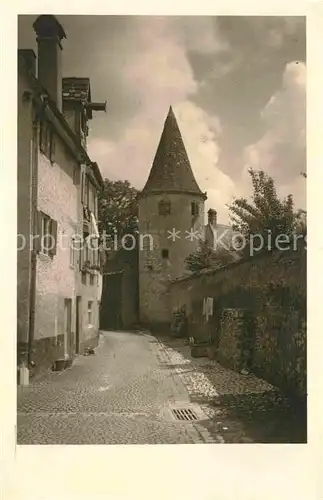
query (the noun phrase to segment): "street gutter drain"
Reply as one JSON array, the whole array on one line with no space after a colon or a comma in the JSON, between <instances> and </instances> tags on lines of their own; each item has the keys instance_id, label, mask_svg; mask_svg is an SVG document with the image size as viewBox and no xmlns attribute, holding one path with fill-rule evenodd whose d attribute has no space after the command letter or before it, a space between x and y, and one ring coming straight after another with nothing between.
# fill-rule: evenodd
<instances>
[{"instance_id":1,"label":"street gutter drain","mask_svg":"<svg viewBox=\"0 0 323 500\"><path fill-rule=\"evenodd\" d=\"M189 421L196 420L198 419L196 414L190 409L173 409L172 411L174 415L177 420L185 421Z\"/></svg>"}]
</instances>

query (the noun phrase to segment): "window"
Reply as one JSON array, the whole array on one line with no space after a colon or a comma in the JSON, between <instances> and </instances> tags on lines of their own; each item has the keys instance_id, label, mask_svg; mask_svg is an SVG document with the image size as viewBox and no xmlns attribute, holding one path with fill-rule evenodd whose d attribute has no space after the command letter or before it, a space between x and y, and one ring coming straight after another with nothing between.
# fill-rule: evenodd
<instances>
[{"instance_id":1,"label":"window","mask_svg":"<svg viewBox=\"0 0 323 500\"><path fill-rule=\"evenodd\" d=\"M90 277L90 285L94 285L94 281L95 275L91 274Z\"/></svg>"},{"instance_id":2,"label":"window","mask_svg":"<svg viewBox=\"0 0 323 500\"><path fill-rule=\"evenodd\" d=\"M85 194L85 173L83 169L85 167L81 167L81 203L84 204Z\"/></svg>"},{"instance_id":3,"label":"window","mask_svg":"<svg viewBox=\"0 0 323 500\"><path fill-rule=\"evenodd\" d=\"M54 135L51 127L47 122L43 121L40 124L40 151L48 157L52 163L54 155L55 151L55 144Z\"/></svg>"},{"instance_id":4,"label":"window","mask_svg":"<svg viewBox=\"0 0 323 500\"><path fill-rule=\"evenodd\" d=\"M88 207L89 209L90 201L90 184L88 175L86 173L86 168L87 167L83 166L84 171L83 169L81 176L81 197L82 203Z\"/></svg>"},{"instance_id":5,"label":"window","mask_svg":"<svg viewBox=\"0 0 323 500\"><path fill-rule=\"evenodd\" d=\"M199 214L199 206L197 202L192 202L191 205L191 215L194 216L198 216Z\"/></svg>"},{"instance_id":6,"label":"window","mask_svg":"<svg viewBox=\"0 0 323 500\"><path fill-rule=\"evenodd\" d=\"M84 200L84 204L88 207L89 207L90 195L90 185L88 177L85 174L85 178L84 185L85 183Z\"/></svg>"},{"instance_id":7,"label":"window","mask_svg":"<svg viewBox=\"0 0 323 500\"><path fill-rule=\"evenodd\" d=\"M96 190L94 192L94 214L97 219L98 216L98 198Z\"/></svg>"},{"instance_id":8,"label":"window","mask_svg":"<svg viewBox=\"0 0 323 500\"><path fill-rule=\"evenodd\" d=\"M88 207L90 211L94 213L94 197L95 189L93 185L89 181L89 188L88 203Z\"/></svg>"},{"instance_id":9,"label":"window","mask_svg":"<svg viewBox=\"0 0 323 500\"><path fill-rule=\"evenodd\" d=\"M93 301L89 301L88 304L88 325L91 326L93 325Z\"/></svg>"},{"instance_id":10,"label":"window","mask_svg":"<svg viewBox=\"0 0 323 500\"><path fill-rule=\"evenodd\" d=\"M171 212L171 204L169 200L161 200L158 205L158 211L159 215L169 215Z\"/></svg>"},{"instance_id":11,"label":"window","mask_svg":"<svg viewBox=\"0 0 323 500\"><path fill-rule=\"evenodd\" d=\"M169 250L167 249L162 249L162 250L161 254L163 259L168 259L169 257Z\"/></svg>"},{"instance_id":12,"label":"window","mask_svg":"<svg viewBox=\"0 0 323 500\"><path fill-rule=\"evenodd\" d=\"M57 245L57 222L49 217L48 215L42 212L37 212L37 224L38 228L37 233L36 250L41 253L47 255L52 256L56 255Z\"/></svg>"},{"instance_id":13,"label":"window","mask_svg":"<svg viewBox=\"0 0 323 500\"><path fill-rule=\"evenodd\" d=\"M41 231L41 252L45 254L49 254L50 238L50 217L44 214L42 214Z\"/></svg>"}]
</instances>

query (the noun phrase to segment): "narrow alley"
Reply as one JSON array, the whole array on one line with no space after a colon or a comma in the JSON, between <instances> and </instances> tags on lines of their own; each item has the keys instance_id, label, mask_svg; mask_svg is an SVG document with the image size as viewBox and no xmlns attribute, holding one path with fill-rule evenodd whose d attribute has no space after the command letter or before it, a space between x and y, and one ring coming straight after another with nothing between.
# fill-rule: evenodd
<instances>
[{"instance_id":1,"label":"narrow alley","mask_svg":"<svg viewBox=\"0 0 323 500\"><path fill-rule=\"evenodd\" d=\"M275 388L252 375L243 375L224 368L214 361L202 358L192 360L189 349L182 340L159 339L143 332L102 332L98 347L93 355L77 357L72 367L62 372L49 372L28 386L18 387L17 444L159 444L283 442L306 442L306 437L303 411L291 407Z\"/></svg>"}]
</instances>

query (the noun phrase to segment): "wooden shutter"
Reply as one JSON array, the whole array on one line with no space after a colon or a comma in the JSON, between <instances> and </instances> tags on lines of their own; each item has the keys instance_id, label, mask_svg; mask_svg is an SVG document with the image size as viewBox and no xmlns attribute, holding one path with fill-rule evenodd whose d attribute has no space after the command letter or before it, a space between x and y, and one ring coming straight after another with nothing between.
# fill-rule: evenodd
<instances>
[{"instance_id":1,"label":"wooden shutter","mask_svg":"<svg viewBox=\"0 0 323 500\"><path fill-rule=\"evenodd\" d=\"M54 242L53 248L51 248L49 253L53 256L56 255L57 251L57 230L58 226L57 221L56 221L52 219L50 221L50 233Z\"/></svg>"},{"instance_id":2,"label":"wooden shutter","mask_svg":"<svg viewBox=\"0 0 323 500\"><path fill-rule=\"evenodd\" d=\"M42 215L40 211L37 211L36 214L36 229L33 241L33 248L38 254L41 250L41 240L43 235L42 234Z\"/></svg>"},{"instance_id":3,"label":"wooden shutter","mask_svg":"<svg viewBox=\"0 0 323 500\"><path fill-rule=\"evenodd\" d=\"M81 169L81 203L84 204L85 202L85 173L83 169L83 167L81 167L82 171Z\"/></svg>"}]
</instances>

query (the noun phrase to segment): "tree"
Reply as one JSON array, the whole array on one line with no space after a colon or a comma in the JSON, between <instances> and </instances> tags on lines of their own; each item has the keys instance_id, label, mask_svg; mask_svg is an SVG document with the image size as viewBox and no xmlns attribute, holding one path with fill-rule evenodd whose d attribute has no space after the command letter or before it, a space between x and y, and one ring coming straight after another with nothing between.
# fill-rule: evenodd
<instances>
[{"instance_id":1,"label":"tree","mask_svg":"<svg viewBox=\"0 0 323 500\"><path fill-rule=\"evenodd\" d=\"M118 239L127 234L135 234L138 230L138 204L137 200L139 192L135 187L131 186L130 181L112 181L105 179L104 184L104 188L99 197L99 230L101 234L105 231L105 235L113 237L117 233Z\"/></svg>"},{"instance_id":2,"label":"tree","mask_svg":"<svg viewBox=\"0 0 323 500\"><path fill-rule=\"evenodd\" d=\"M237 257L236 256L234 251L230 251L223 248L218 248L217 250L213 250L206 241L201 240L198 249L193 253L188 256L185 260L186 268L190 271L194 273L199 272L204 269L216 269L223 266L235 261Z\"/></svg>"},{"instance_id":3,"label":"tree","mask_svg":"<svg viewBox=\"0 0 323 500\"><path fill-rule=\"evenodd\" d=\"M238 232L241 236L242 245L241 250L242 255L250 254L251 240L257 240L257 251L269 250L273 249L277 238L283 236L286 240L291 238L297 226L300 216L300 211L294 211L294 203L292 195L288 195L285 199L281 200L278 197L273 179L262 171L255 171L251 168L249 171L251 177L253 188L253 194L252 199L250 202L245 198L235 199L229 208L231 221L233 226L233 230ZM259 249L261 240L263 243Z\"/></svg>"}]
</instances>

